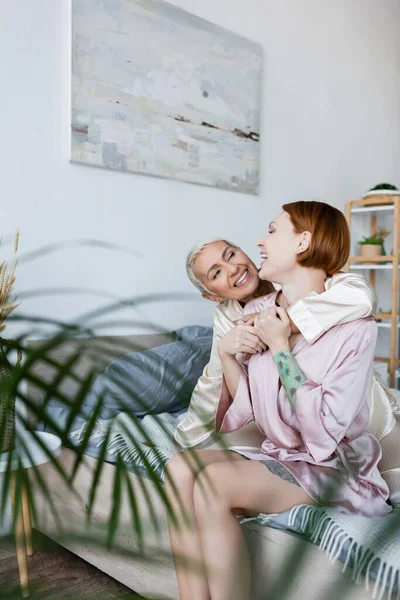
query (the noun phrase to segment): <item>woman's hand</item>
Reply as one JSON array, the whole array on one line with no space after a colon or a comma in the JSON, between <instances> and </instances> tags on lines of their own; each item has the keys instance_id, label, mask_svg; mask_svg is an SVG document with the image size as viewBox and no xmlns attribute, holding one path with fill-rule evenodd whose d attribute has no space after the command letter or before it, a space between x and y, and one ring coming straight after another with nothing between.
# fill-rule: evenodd
<instances>
[{"instance_id":1,"label":"woman's hand","mask_svg":"<svg viewBox=\"0 0 400 600\"><path fill-rule=\"evenodd\" d=\"M248 315L243 315L240 320L243 323L250 325L254 325L254 324L256 317L261 313L259 313L255 312L257 313L246 314Z\"/></svg>"},{"instance_id":2,"label":"woman's hand","mask_svg":"<svg viewBox=\"0 0 400 600\"><path fill-rule=\"evenodd\" d=\"M270 307L259 314L255 319L254 328L255 332L267 346L271 349L272 353L282 350L289 350L289 338L291 334L291 327L290 320L285 309L281 307Z\"/></svg>"},{"instance_id":3,"label":"woman's hand","mask_svg":"<svg viewBox=\"0 0 400 600\"><path fill-rule=\"evenodd\" d=\"M246 323L250 325L254 325L256 317L261 313L253 313L246 315L242 316L240 320L237 320ZM291 330L291 334L301 334L301 332L296 325L289 315L288 316L290 322Z\"/></svg>"},{"instance_id":4,"label":"woman's hand","mask_svg":"<svg viewBox=\"0 0 400 600\"><path fill-rule=\"evenodd\" d=\"M239 353L245 353L253 355L262 352L266 349L266 345L257 334L253 326L245 324L239 324L219 340L218 351L220 356L227 355L234 356Z\"/></svg>"}]
</instances>

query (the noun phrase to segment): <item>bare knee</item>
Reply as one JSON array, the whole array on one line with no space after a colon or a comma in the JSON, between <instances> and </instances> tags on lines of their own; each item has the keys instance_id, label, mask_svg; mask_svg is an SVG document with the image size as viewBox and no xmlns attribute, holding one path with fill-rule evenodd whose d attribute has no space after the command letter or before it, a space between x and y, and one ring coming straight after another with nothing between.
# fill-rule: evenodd
<instances>
[{"instance_id":1,"label":"bare knee","mask_svg":"<svg viewBox=\"0 0 400 600\"><path fill-rule=\"evenodd\" d=\"M165 475L165 481L166 483L171 480L175 480L180 481L185 478L190 474L190 470L188 466L187 457L183 456L187 453L181 452L172 457L169 461L166 468Z\"/></svg>"},{"instance_id":2,"label":"bare knee","mask_svg":"<svg viewBox=\"0 0 400 600\"><path fill-rule=\"evenodd\" d=\"M210 464L203 469L197 476L194 485L193 496L196 513L201 520L202 515L206 518L212 513L219 513L222 511L230 510L229 498L223 493L224 489L219 485L220 471L218 464Z\"/></svg>"},{"instance_id":3,"label":"bare knee","mask_svg":"<svg viewBox=\"0 0 400 600\"><path fill-rule=\"evenodd\" d=\"M188 491L192 494L195 480L198 472L193 466L193 460L189 452L180 452L171 458L167 465L164 479L167 491L178 490L182 492Z\"/></svg>"}]
</instances>

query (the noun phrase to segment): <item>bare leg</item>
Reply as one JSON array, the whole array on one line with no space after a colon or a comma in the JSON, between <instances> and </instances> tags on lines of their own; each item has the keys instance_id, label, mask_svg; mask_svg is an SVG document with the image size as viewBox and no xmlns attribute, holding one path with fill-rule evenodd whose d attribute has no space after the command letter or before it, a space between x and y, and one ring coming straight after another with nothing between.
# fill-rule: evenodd
<instances>
[{"instance_id":1,"label":"bare leg","mask_svg":"<svg viewBox=\"0 0 400 600\"><path fill-rule=\"evenodd\" d=\"M218 450L200 450L196 452L196 456L201 465L196 464L192 452L182 452L172 458L168 465L165 480L166 490L173 509L178 521L178 527L169 520L169 529L171 545L174 556L180 596L180 600L209 600L210 596L206 574L203 567L204 563L194 509L194 484L199 473L206 465L223 461L229 464L233 461L239 461L248 462L241 456L233 452ZM184 506L189 522L185 522L182 516L182 505ZM179 501L176 496L172 482L177 486L179 495Z\"/></svg>"},{"instance_id":2,"label":"bare leg","mask_svg":"<svg viewBox=\"0 0 400 600\"><path fill-rule=\"evenodd\" d=\"M200 473L196 480L194 492L195 513L198 525L211 599L216 600L250 600L250 588L251 576L250 561L245 539L239 523L234 514L235 509L249 515L256 515L262 512L269 513L285 511L299 504L312 504L313 501L302 488L283 480L268 471L266 467L257 461L211 464Z\"/></svg>"}]
</instances>

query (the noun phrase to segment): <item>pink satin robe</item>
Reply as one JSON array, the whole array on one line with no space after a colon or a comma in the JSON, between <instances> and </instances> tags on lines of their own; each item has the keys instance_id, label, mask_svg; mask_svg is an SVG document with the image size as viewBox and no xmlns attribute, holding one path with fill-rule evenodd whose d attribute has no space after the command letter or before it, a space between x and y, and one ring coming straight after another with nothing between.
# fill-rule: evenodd
<instances>
[{"instance_id":1,"label":"pink satin robe","mask_svg":"<svg viewBox=\"0 0 400 600\"><path fill-rule=\"evenodd\" d=\"M297 390L295 412L291 406L279 378L278 371L270 351L254 356L243 369L236 395L232 402L221 399L217 416L221 433L233 432L254 419L265 438L259 454L239 449L241 454L255 460L276 460L286 467L310 496L319 504L334 506L347 513L371 516L383 516L392 510L386 503L389 494L387 485L381 476L377 466L381 457L381 448L376 438L366 431L369 419L367 398L378 326L371 317L333 327L311 346L303 337L291 351L308 380ZM275 304L276 292L264 297L262 308L258 298L255 302L259 311ZM244 314L254 312L253 300L245 306Z\"/></svg>"}]
</instances>

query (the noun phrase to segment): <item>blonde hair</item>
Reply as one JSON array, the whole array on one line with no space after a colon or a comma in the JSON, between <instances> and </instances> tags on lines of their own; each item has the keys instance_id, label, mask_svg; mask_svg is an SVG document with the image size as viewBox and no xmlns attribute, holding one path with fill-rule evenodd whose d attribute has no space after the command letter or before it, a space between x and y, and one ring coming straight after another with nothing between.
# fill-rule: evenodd
<instances>
[{"instance_id":1,"label":"blonde hair","mask_svg":"<svg viewBox=\"0 0 400 600\"><path fill-rule=\"evenodd\" d=\"M240 247L224 238L209 238L203 238L194 244L190 249L187 254L186 259L186 270L188 277L191 282L200 292L205 293L211 293L205 286L198 278L195 274L193 268L194 263L197 257L204 249L209 244L222 241L231 246L238 249Z\"/></svg>"}]
</instances>

